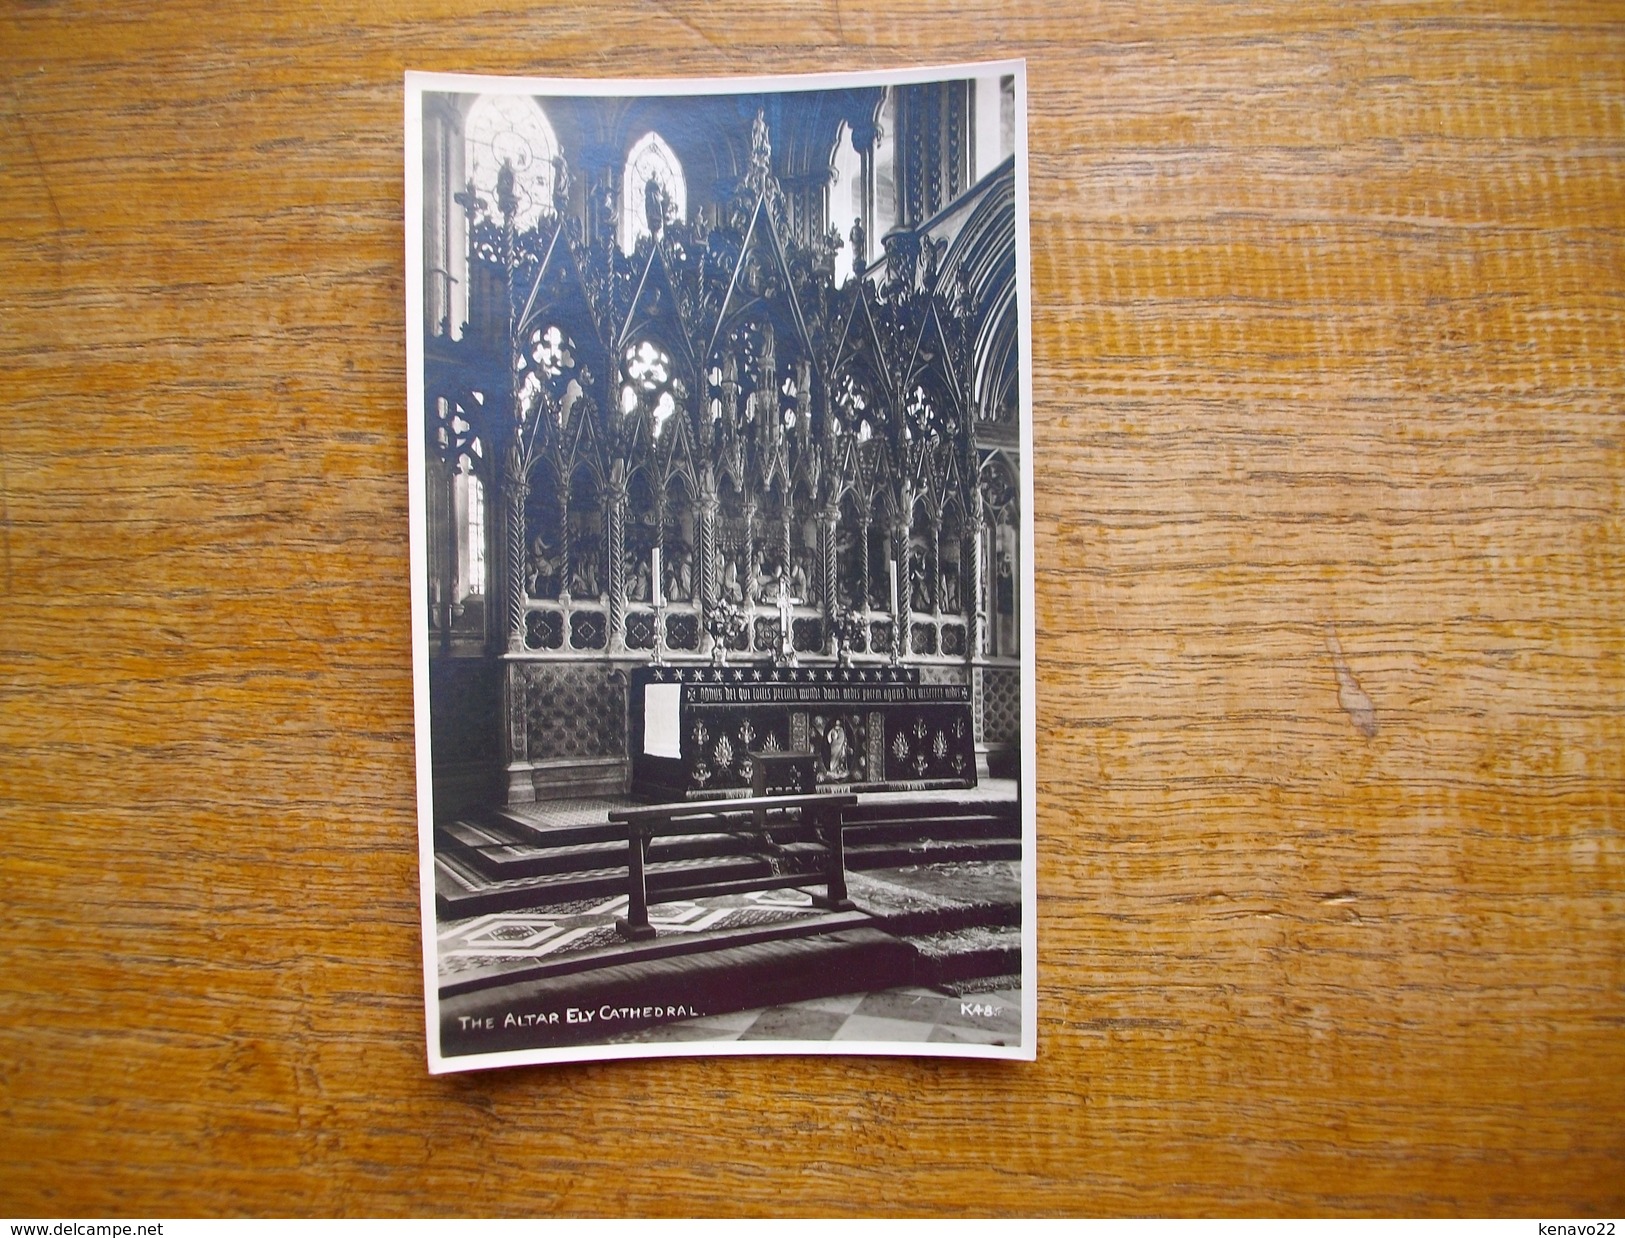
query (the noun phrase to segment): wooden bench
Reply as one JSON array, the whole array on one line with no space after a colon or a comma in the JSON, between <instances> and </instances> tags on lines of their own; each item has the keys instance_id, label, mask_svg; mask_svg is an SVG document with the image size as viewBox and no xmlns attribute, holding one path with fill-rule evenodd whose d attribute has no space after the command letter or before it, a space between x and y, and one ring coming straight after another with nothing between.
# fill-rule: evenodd
<instances>
[{"instance_id":1,"label":"wooden bench","mask_svg":"<svg viewBox=\"0 0 1625 1238\"><path fill-rule=\"evenodd\" d=\"M812 897L815 905L833 910L852 910L854 906L848 896L844 871L843 812L858 803L856 794L768 796L739 800L671 803L610 811L609 822L627 826L629 907L627 917L617 919L617 932L631 940L647 940L657 935L648 918L648 894L645 873L649 840L654 837L718 832L748 828L765 834L769 814L796 814L821 836L828 854L823 875L826 894ZM661 892L664 899L689 898L733 892L805 885L810 874L778 874L693 885Z\"/></svg>"}]
</instances>

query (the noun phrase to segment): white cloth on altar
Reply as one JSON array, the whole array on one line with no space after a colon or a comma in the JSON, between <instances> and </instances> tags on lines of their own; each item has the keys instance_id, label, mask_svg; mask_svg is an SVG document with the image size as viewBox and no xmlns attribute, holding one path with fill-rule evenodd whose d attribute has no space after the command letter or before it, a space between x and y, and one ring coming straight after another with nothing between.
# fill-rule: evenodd
<instances>
[{"instance_id":1,"label":"white cloth on altar","mask_svg":"<svg viewBox=\"0 0 1625 1238\"><path fill-rule=\"evenodd\" d=\"M646 685L644 703L644 736L643 751L646 755L676 759L680 758L680 730L679 719L681 695L681 684L652 684Z\"/></svg>"}]
</instances>

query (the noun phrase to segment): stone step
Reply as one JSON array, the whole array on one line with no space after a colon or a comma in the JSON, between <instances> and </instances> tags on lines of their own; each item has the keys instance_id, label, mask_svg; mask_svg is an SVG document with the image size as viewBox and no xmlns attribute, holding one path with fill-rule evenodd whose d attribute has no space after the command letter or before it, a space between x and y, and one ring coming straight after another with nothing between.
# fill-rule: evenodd
<instances>
[{"instance_id":1,"label":"stone step","mask_svg":"<svg viewBox=\"0 0 1625 1238\"><path fill-rule=\"evenodd\" d=\"M526 818L523 810L496 809L468 814L441 823L437 830L437 903L446 915L470 915L547 906L576 899L612 897L626 889L626 844L623 827L604 820L571 821L560 811L545 822ZM955 802L859 804L845 832L847 868L852 872L939 862L1013 860L1020 858L1019 821L1014 802ZM651 897L667 891L780 874L816 879L825 852L814 828L788 816L769 823L766 838L749 829L651 839L648 874ZM672 866L697 866L693 872Z\"/></svg>"},{"instance_id":2,"label":"stone step","mask_svg":"<svg viewBox=\"0 0 1625 1238\"><path fill-rule=\"evenodd\" d=\"M944 840L928 837L906 842L848 845L845 849L846 865L849 870L862 871L931 863L971 861L1018 860L1022 857L1020 839L954 839Z\"/></svg>"},{"instance_id":3,"label":"stone step","mask_svg":"<svg viewBox=\"0 0 1625 1238\"><path fill-rule=\"evenodd\" d=\"M492 843L530 842L549 845L572 845L611 841L621 835L618 828L604 819L563 824L541 824L529 818L523 809L494 808L463 816L451 824L441 823L440 828L448 833L452 824L490 834ZM903 827L926 821L943 822L969 820L1006 823L1019 834L1020 812L1015 801L933 801L924 803L889 802L860 803L847 811L843 819L848 826ZM749 801L734 799L718 803L739 804Z\"/></svg>"},{"instance_id":4,"label":"stone step","mask_svg":"<svg viewBox=\"0 0 1625 1238\"><path fill-rule=\"evenodd\" d=\"M1020 824L1018 820L984 814L956 816L937 816L875 822L854 821L846 825L845 838L848 846L915 841L923 838L940 839L1020 839Z\"/></svg>"},{"instance_id":5,"label":"stone step","mask_svg":"<svg viewBox=\"0 0 1625 1238\"><path fill-rule=\"evenodd\" d=\"M849 872L849 891L858 908L873 916L877 924L898 936L926 936L974 927L1015 927L1022 921L1020 864L1010 861L970 862L907 866Z\"/></svg>"},{"instance_id":6,"label":"stone step","mask_svg":"<svg viewBox=\"0 0 1625 1238\"><path fill-rule=\"evenodd\" d=\"M948 985L968 980L1020 973L1022 953L1021 930L1015 926L972 926L934 934L910 936L907 940L915 955L915 983L922 985Z\"/></svg>"},{"instance_id":7,"label":"stone step","mask_svg":"<svg viewBox=\"0 0 1625 1238\"><path fill-rule=\"evenodd\" d=\"M482 848L516 844L523 841L518 833L505 827L500 823L462 819L438 822L436 828L438 842L444 844L448 839L470 851Z\"/></svg>"},{"instance_id":8,"label":"stone step","mask_svg":"<svg viewBox=\"0 0 1625 1238\"><path fill-rule=\"evenodd\" d=\"M548 846L529 843L469 846L465 837L473 831L461 831L462 838L448 830L466 860L486 876L501 880L548 874L562 874L620 867L627 865L627 842L623 839L610 842ZM652 839L647 853L651 863L755 854L759 846L758 840L736 833L716 833Z\"/></svg>"},{"instance_id":9,"label":"stone step","mask_svg":"<svg viewBox=\"0 0 1625 1238\"><path fill-rule=\"evenodd\" d=\"M609 843L618 840L624 842L624 827L618 827L605 820L584 822L573 824L538 824L506 809L499 808L487 811L478 818L480 823L504 832L512 842L539 845L581 845Z\"/></svg>"},{"instance_id":10,"label":"stone step","mask_svg":"<svg viewBox=\"0 0 1625 1238\"><path fill-rule=\"evenodd\" d=\"M848 927L806 936L783 936L742 945L700 944L701 950L602 966L590 971L553 975L441 999L441 1051L445 1056L557 1046L594 1041L660 1023L911 984L918 954L906 943L873 927Z\"/></svg>"},{"instance_id":11,"label":"stone step","mask_svg":"<svg viewBox=\"0 0 1625 1238\"><path fill-rule=\"evenodd\" d=\"M561 846L618 843L624 848L627 827L605 821L596 821L568 824L538 824L508 810L497 809L464 822L503 836L501 841L540 846ZM768 817L768 829L773 830L776 822L782 823L779 828L795 828L794 819L785 813ZM745 803L741 800L724 802L729 806ZM732 833L740 831L719 831L719 833Z\"/></svg>"},{"instance_id":12,"label":"stone step","mask_svg":"<svg viewBox=\"0 0 1625 1238\"><path fill-rule=\"evenodd\" d=\"M541 907L580 899L609 898L627 891L627 870L625 864L562 874L545 874L509 879L492 879L458 855L443 851L437 855L435 873L437 914L443 919L458 919L491 913ZM766 879L772 876L769 862L757 856L725 857L652 863L645 868L650 901L657 902L670 892L723 882Z\"/></svg>"},{"instance_id":13,"label":"stone step","mask_svg":"<svg viewBox=\"0 0 1625 1238\"><path fill-rule=\"evenodd\" d=\"M1013 800L950 800L934 799L926 802L913 802L885 800L861 802L843 815L843 820L850 824L873 824L902 823L924 819L944 819L968 817L989 817L1020 824L1019 804Z\"/></svg>"}]
</instances>

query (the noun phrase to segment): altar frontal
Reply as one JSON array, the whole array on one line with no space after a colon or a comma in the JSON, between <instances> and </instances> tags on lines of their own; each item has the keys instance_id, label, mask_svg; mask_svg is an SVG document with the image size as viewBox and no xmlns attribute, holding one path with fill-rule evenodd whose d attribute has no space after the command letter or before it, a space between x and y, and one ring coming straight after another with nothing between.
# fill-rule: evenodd
<instances>
[{"instance_id":1,"label":"altar frontal","mask_svg":"<svg viewBox=\"0 0 1625 1238\"><path fill-rule=\"evenodd\" d=\"M632 675L633 793L651 799L750 793L758 760L777 754L808 754L818 790L917 790L977 785L969 687L958 683L922 684L918 668L653 668L638 668Z\"/></svg>"}]
</instances>

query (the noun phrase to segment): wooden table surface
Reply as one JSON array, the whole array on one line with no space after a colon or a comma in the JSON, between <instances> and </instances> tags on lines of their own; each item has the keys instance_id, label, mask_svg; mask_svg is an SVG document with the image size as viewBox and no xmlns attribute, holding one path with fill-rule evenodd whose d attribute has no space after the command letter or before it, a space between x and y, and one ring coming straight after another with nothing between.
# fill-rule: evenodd
<instances>
[{"instance_id":1,"label":"wooden table surface","mask_svg":"<svg viewBox=\"0 0 1625 1238\"><path fill-rule=\"evenodd\" d=\"M1621 614L1625 364L1625 16L1617 5L717 2L17 4L0 14L0 287L0 633L0 1095L5 1132L0 1212L42 1216L225 1213L1601 1213L1625 1211L1625 630ZM414 811L405 467L401 73L408 68L605 76L879 67L1015 56L1030 63L1038 598L1041 1055L1035 1064L774 1058L608 1063L432 1079L425 1073Z\"/></svg>"}]
</instances>

